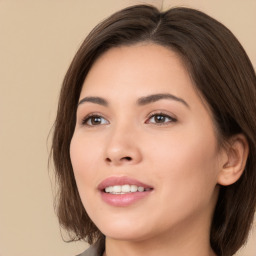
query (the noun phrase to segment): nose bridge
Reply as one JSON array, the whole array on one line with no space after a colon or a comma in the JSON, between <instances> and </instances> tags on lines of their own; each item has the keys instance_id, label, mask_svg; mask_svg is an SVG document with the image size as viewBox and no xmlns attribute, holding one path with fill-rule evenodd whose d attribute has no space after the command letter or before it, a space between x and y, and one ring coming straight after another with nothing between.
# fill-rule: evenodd
<instances>
[{"instance_id":1,"label":"nose bridge","mask_svg":"<svg viewBox=\"0 0 256 256\"><path fill-rule=\"evenodd\" d=\"M139 134L138 130L133 122L128 122L124 119L121 121L117 122L112 126L108 135L109 137L107 141L106 148L106 152L105 161L109 164L115 165L119 165L127 163L134 164L140 162L142 157L140 148L139 147L138 138Z\"/></svg>"}]
</instances>

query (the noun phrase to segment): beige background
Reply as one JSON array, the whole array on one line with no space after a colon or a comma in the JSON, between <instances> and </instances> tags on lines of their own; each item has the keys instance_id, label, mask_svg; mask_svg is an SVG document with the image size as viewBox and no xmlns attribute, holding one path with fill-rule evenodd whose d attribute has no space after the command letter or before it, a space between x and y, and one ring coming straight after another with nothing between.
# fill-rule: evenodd
<instances>
[{"instance_id":1,"label":"beige background","mask_svg":"<svg viewBox=\"0 0 256 256\"><path fill-rule=\"evenodd\" d=\"M221 21L232 30L244 46L256 68L256 37L255 33L256 21L256 0L245 0L201 1L197 0L187 1L183 0L147 1L97 0L0 0L0 123L0 256L71 256L80 252L87 246L82 243L64 243L61 238L58 224L53 209L53 204L51 188L47 167L48 152L47 147L47 137L55 116L58 94L63 77L74 54L87 33L100 21L116 10L135 3L149 2L159 6L163 5L164 9L178 5L183 5L196 8L204 11ZM239 255L244 256L256 256L256 232L254 232L248 245Z\"/></svg>"}]
</instances>

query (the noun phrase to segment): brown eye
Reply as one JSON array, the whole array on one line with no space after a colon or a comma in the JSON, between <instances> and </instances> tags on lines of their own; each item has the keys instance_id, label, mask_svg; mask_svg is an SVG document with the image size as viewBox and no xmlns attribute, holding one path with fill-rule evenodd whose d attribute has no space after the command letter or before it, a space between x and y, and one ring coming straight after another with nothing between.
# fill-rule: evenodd
<instances>
[{"instance_id":1,"label":"brown eye","mask_svg":"<svg viewBox=\"0 0 256 256\"><path fill-rule=\"evenodd\" d=\"M166 116L160 115L155 115L153 118L155 123L162 123L166 122L166 118L167 120Z\"/></svg>"},{"instance_id":2,"label":"brown eye","mask_svg":"<svg viewBox=\"0 0 256 256\"><path fill-rule=\"evenodd\" d=\"M90 116L85 118L82 123L84 125L91 126L95 126L99 125L108 124L109 122L104 118L100 116L94 115L95 116Z\"/></svg>"},{"instance_id":3,"label":"brown eye","mask_svg":"<svg viewBox=\"0 0 256 256\"><path fill-rule=\"evenodd\" d=\"M151 116L147 122L147 123L160 124L166 124L168 123L177 121L176 119L169 116L170 115L162 114L153 114L155 115L151 115Z\"/></svg>"}]
</instances>

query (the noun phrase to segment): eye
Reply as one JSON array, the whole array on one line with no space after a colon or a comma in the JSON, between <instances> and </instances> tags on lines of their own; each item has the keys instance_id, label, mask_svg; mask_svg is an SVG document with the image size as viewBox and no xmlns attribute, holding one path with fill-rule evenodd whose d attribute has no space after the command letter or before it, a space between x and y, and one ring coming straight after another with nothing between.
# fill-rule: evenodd
<instances>
[{"instance_id":1,"label":"eye","mask_svg":"<svg viewBox=\"0 0 256 256\"><path fill-rule=\"evenodd\" d=\"M97 115L91 115L86 117L85 117L82 122L83 125L91 126L95 126L109 124L109 123L106 119L101 116Z\"/></svg>"},{"instance_id":2,"label":"eye","mask_svg":"<svg viewBox=\"0 0 256 256\"><path fill-rule=\"evenodd\" d=\"M151 123L160 125L167 124L172 122L176 122L178 120L166 114L162 113L154 113L156 114L152 114L146 122L147 123Z\"/></svg>"}]
</instances>

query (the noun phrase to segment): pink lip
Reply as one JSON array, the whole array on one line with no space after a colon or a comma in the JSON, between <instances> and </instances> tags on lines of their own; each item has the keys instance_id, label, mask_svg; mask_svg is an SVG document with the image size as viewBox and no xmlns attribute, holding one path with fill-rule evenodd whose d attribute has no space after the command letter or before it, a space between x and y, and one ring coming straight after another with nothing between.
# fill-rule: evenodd
<instances>
[{"instance_id":1,"label":"pink lip","mask_svg":"<svg viewBox=\"0 0 256 256\"><path fill-rule=\"evenodd\" d=\"M98 187L99 190L103 190L107 187L109 186L120 185L127 185L125 184L132 185L141 186L145 188L152 188L152 186L148 185L137 180L126 176L119 177L115 176L114 176L106 179L101 182Z\"/></svg>"},{"instance_id":2,"label":"pink lip","mask_svg":"<svg viewBox=\"0 0 256 256\"><path fill-rule=\"evenodd\" d=\"M153 187L147 184L141 182L135 179L124 176L122 177L110 177L104 180L99 184L98 189L100 192L102 200L108 204L112 206L116 206L121 207L128 206L147 196L152 192L153 188ZM109 186L120 185L127 185L125 184L140 186L146 188L150 188L152 189L147 191L141 192L136 192L124 194L114 194L106 193L104 189Z\"/></svg>"}]
</instances>

